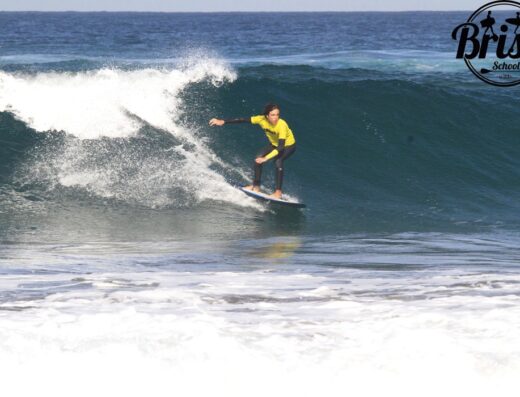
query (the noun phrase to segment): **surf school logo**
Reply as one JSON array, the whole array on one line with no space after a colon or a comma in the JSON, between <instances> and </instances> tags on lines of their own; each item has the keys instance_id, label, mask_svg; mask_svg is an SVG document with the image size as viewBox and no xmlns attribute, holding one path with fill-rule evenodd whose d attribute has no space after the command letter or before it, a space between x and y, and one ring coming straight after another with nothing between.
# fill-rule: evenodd
<instances>
[{"instance_id":1,"label":"surf school logo","mask_svg":"<svg viewBox=\"0 0 520 397\"><path fill-rule=\"evenodd\" d=\"M471 14L467 21L457 26L452 32L452 39L458 41L456 59L463 59L470 71L481 80L494 86L507 87L514 86L520 83L520 3L515 1L494 1L484 5Z\"/></svg>"}]
</instances>

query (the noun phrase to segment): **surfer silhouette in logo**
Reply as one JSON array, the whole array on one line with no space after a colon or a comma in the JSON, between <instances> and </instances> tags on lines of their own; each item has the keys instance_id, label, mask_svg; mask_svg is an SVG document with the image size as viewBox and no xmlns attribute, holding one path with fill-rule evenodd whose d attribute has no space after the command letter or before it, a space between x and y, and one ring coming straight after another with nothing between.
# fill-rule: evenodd
<instances>
[{"instance_id":1,"label":"surfer silhouette in logo","mask_svg":"<svg viewBox=\"0 0 520 397\"><path fill-rule=\"evenodd\" d=\"M480 21L482 28L485 28L483 35L486 36L489 30L491 30L493 40L495 41L498 40L498 36L494 33L493 29L493 25L496 23L495 19L491 16L492 12L488 11L487 17L484 19Z\"/></svg>"},{"instance_id":2,"label":"surfer silhouette in logo","mask_svg":"<svg viewBox=\"0 0 520 397\"><path fill-rule=\"evenodd\" d=\"M270 143L260 151L255 160L254 167L254 177L252 185L243 188L260 193L261 176L262 172L262 164L272 159L275 160L276 172L276 188L273 194L270 195L271 198L281 199L282 195L282 187L284 168L284 161L288 159L295 151L296 147L296 142L293 133L286 122L280 118L280 109L278 105L270 103L266 105L263 114L247 118L229 119L227 120L212 118L209 123L210 126L221 126L225 124L244 123L257 124L263 129Z\"/></svg>"},{"instance_id":3,"label":"surfer silhouette in logo","mask_svg":"<svg viewBox=\"0 0 520 397\"><path fill-rule=\"evenodd\" d=\"M520 26L520 12L516 12L516 18L510 18L506 19L507 24L508 23L516 26L514 33L515 34L516 34L518 29Z\"/></svg>"}]
</instances>

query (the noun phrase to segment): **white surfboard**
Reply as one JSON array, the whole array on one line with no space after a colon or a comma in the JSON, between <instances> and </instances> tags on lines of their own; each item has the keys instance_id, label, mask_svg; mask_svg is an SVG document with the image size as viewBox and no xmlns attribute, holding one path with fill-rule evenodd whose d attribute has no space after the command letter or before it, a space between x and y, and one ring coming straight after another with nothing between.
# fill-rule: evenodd
<instances>
[{"instance_id":1,"label":"white surfboard","mask_svg":"<svg viewBox=\"0 0 520 397\"><path fill-rule=\"evenodd\" d=\"M290 201L282 199L278 199L271 197L265 193L257 192L241 187L238 188L249 196L259 200L264 201L271 203L298 208L304 208L307 206L302 203L294 201Z\"/></svg>"}]
</instances>

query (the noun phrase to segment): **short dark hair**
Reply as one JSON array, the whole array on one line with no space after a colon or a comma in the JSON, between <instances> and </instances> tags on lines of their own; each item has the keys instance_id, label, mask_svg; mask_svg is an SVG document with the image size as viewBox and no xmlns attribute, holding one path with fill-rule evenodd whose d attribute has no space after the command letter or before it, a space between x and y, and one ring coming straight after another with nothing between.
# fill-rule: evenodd
<instances>
[{"instance_id":1,"label":"short dark hair","mask_svg":"<svg viewBox=\"0 0 520 397\"><path fill-rule=\"evenodd\" d=\"M263 114L264 116L268 116L271 111L276 109L280 110L280 108L277 104L273 103L267 103L269 104L265 105Z\"/></svg>"}]
</instances>

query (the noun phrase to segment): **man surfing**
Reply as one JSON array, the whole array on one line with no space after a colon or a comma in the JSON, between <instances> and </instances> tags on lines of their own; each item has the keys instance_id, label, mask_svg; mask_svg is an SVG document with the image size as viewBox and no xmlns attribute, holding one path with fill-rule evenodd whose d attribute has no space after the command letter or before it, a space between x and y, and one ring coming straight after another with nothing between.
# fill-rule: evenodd
<instances>
[{"instance_id":1,"label":"man surfing","mask_svg":"<svg viewBox=\"0 0 520 397\"><path fill-rule=\"evenodd\" d=\"M278 105L274 104L269 104L265 106L263 114L247 118L231 119L227 120L214 118L209 121L209 126L221 126L225 124L246 123L257 124L263 129L270 143L259 152L255 160L254 167L254 175L253 184L243 188L260 193L262 164L274 158L276 169L276 190L268 197L280 199L282 195L283 169L284 162L295 152L295 139L293 133L286 122L280 118L280 109Z\"/></svg>"}]
</instances>

